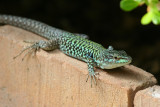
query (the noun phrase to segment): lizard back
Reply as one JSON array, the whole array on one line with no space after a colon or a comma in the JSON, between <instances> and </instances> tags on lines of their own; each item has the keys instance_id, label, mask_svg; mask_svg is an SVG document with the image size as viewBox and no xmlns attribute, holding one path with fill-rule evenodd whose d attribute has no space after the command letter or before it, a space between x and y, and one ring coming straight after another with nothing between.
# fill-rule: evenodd
<instances>
[{"instance_id":1,"label":"lizard back","mask_svg":"<svg viewBox=\"0 0 160 107\"><path fill-rule=\"evenodd\" d=\"M65 33L67 34L63 35L59 43L59 47L61 51L70 56L77 58L86 62L87 58L93 58L97 59L97 55L98 57L100 53L101 55L101 51L102 53L105 49L102 45L87 39L83 38L79 36L77 36L71 33L67 33L69 34Z\"/></svg>"}]
</instances>

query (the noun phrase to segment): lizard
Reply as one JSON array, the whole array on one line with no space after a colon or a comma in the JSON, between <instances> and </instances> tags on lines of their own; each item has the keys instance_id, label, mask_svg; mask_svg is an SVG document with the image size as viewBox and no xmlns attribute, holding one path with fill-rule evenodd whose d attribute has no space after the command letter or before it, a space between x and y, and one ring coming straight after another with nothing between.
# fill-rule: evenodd
<instances>
[{"instance_id":1,"label":"lizard","mask_svg":"<svg viewBox=\"0 0 160 107\"><path fill-rule=\"evenodd\" d=\"M102 69L111 69L123 66L131 63L132 59L124 50L114 50L112 46L110 46L107 48L103 47L102 45L92 41L88 39L88 36L84 34L73 33L50 26L44 23L34 20L17 16L7 15L0 15L0 23L5 24L7 24L21 28L39 35L47 39L48 40L41 40L32 42L32 44L21 51L16 57L20 55L26 50L28 50L28 54L31 50L35 50L42 49L46 51L50 51L55 49L59 49L65 54L69 56L83 61L87 63L88 67L88 76L86 81L87 83L89 76L91 79L91 88L92 86L92 82L93 80L96 85L96 78L98 73L96 72L95 71L95 67L98 67Z\"/></svg>"}]
</instances>

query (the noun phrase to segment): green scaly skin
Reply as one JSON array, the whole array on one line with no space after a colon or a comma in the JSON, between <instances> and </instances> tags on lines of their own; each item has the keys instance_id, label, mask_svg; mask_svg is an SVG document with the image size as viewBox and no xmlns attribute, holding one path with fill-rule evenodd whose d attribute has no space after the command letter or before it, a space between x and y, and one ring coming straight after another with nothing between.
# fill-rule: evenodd
<instances>
[{"instance_id":1,"label":"green scaly skin","mask_svg":"<svg viewBox=\"0 0 160 107\"><path fill-rule=\"evenodd\" d=\"M78 34L72 33L62 30L55 28L40 22L33 20L25 18L18 17L16 16L4 15L0 15L0 23L7 24L19 27L37 34L48 39L48 41L41 40L37 42L35 42L30 46L23 50L18 56L26 50L38 49L40 48L44 50L53 50L58 48L59 49L64 53L67 55L86 62L88 66L89 75L91 79L91 87L92 85L92 78L96 84L95 78L96 74L94 68L94 67L98 67L102 69L111 69L126 65L127 64L131 63L132 59L131 57L127 55L125 51L122 51L114 50L112 46L109 46L108 49L105 48L101 45L92 41L88 40L86 35L84 34Z\"/></svg>"}]
</instances>

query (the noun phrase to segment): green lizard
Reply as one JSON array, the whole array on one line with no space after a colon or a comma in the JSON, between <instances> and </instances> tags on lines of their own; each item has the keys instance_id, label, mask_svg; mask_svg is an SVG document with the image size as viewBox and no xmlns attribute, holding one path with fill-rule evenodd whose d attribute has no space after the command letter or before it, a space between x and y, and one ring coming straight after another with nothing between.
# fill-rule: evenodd
<instances>
[{"instance_id":1,"label":"green lizard","mask_svg":"<svg viewBox=\"0 0 160 107\"><path fill-rule=\"evenodd\" d=\"M78 34L72 33L62 30L55 28L40 22L33 20L25 18L18 17L16 16L4 15L0 15L0 23L12 25L30 31L48 39L48 41L42 40L35 42L30 46L21 51L21 52L18 56L24 52L26 49L29 52L34 49L37 50L37 49L50 50L59 49L64 53L67 55L86 62L88 66L88 69L89 73L87 79L87 81L89 76L91 79L91 87L92 85L92 81L93 79L96 84L96 82L95 78L97 73L95 71L94 67L98 67L102 69L110 69L119 67L131 63L132 59L131 57L127 55L125 51L121 50L122 51L114 50L112 46L109 46L108 49L105 48L101 45L92 41L88 40L86 35L84 34Z\"/></svg>"}]
</instances>

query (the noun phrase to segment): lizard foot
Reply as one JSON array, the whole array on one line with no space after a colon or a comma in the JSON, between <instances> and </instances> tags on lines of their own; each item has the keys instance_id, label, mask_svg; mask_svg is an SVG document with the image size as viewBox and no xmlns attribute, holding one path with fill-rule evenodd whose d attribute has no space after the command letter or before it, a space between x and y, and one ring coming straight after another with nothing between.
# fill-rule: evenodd
<instances>
[{"instance_id":1,"label":"lizard foot","mask_svg":"<svg viewBox=\"0 0 160 107\"><path fill-rule=\"evenodd\" d=\"M95 85L97 85L96 81L97 75L100 73L96 72L89 72L88 76L86 80L87 83L89 76L91 79L91 88L92 86L92 80L94 80Z\"/></svg>"},{"instance_id":2,"label":"lizard foot","mask_svg":"<svg viewBox=\"0 0 160 107\"><path fill-rule=\"evenodd\" d=\"M25 41L23 42L32 43L32 45L28 46L22 50L19 54L12 58L15 59L19 56L24 52L27 50L28 50L25 54L23 58L22 57L22 61L23 61L26 55L33 52L35 53L36 51L40 49L39 42L34 42L36 41L32 42L34 41Z\"/></svg>"}]
</instances>

